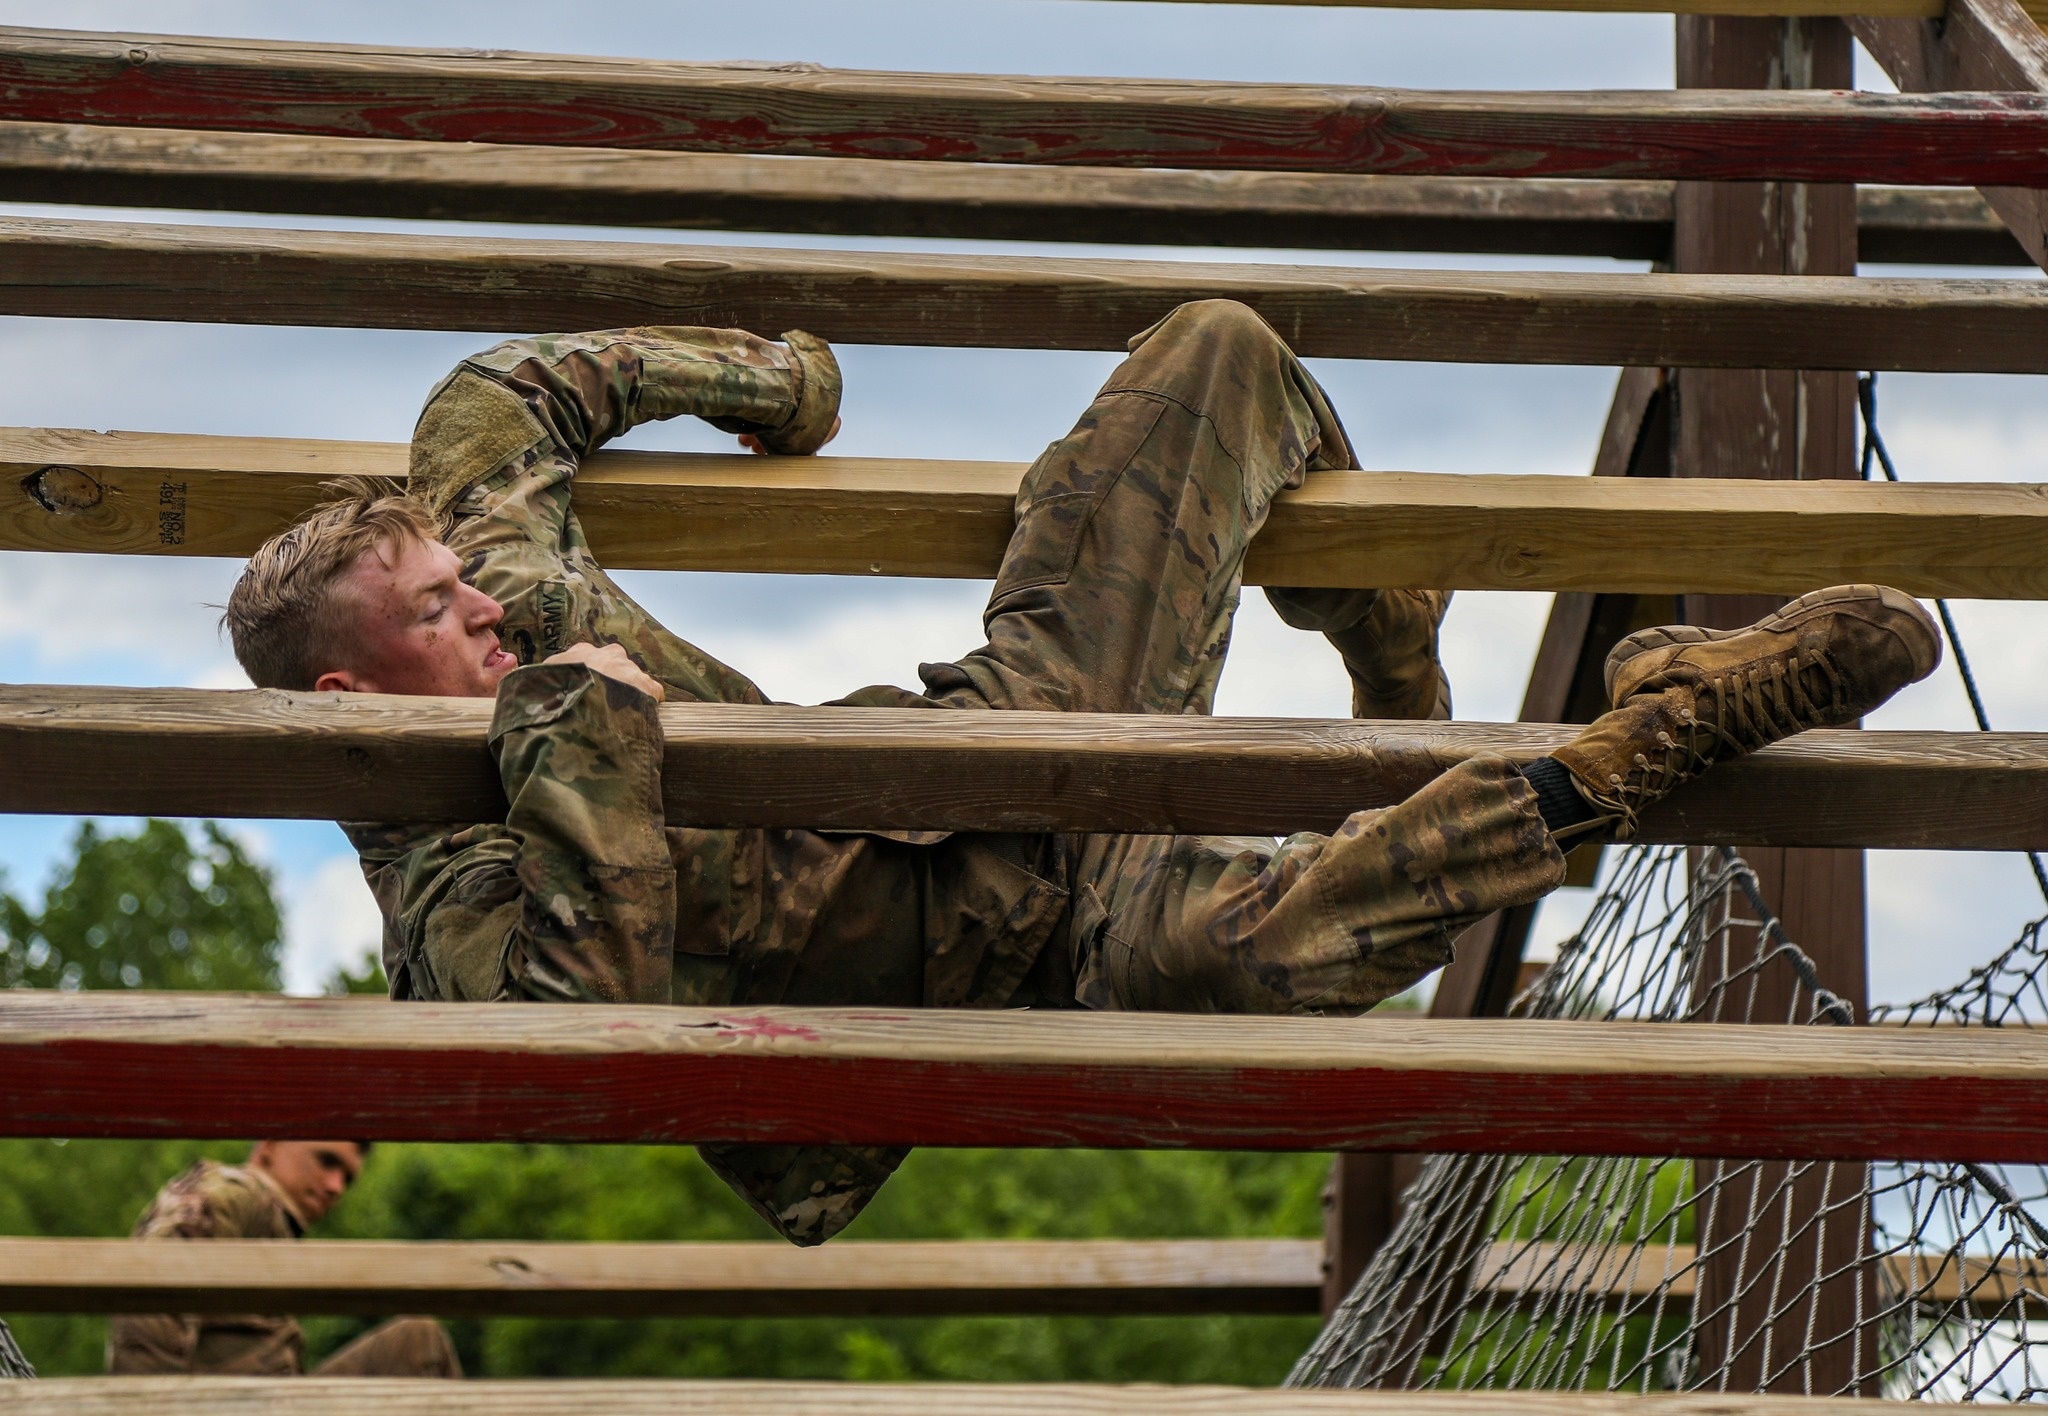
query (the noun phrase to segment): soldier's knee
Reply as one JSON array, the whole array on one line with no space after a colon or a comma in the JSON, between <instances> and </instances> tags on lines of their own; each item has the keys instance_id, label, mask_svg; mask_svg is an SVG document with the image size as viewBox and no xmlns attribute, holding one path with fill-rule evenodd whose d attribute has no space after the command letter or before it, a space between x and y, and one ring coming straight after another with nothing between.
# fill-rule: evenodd
<instances>
[{"instance_id":1,"label":"soldier's knee","mask_svg":"<svg viewBox=\"0 0 2048 1416\"><path fill-rule=\"evenodd\" d=\"M1157 340L1171 341L1198 340L1209 346L1250 346L1277 345L1283 342L1270 325L1248 306L1235 300L1212 299L1184 303L1132 343L1132 347Z\"/></svg>"}]
</instances>

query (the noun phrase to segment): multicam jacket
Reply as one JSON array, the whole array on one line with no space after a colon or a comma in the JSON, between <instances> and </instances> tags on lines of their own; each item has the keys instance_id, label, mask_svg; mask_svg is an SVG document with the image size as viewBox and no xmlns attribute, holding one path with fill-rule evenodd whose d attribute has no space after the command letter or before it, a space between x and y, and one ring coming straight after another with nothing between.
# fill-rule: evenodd
<instances>
[{"instance_id":1,"label":"multicam jacket","mask_svg":"<svg viewBox=\"0 0 2048 1416\"><path fill-rule=\"evenodd\" d=\"M278 1315L147 1315L117 1315L109 1325L108 1370L115 1374L202 1374L294 1376L303 1369L304 1335L296 1320ZM255 1171L202 1159L163 1186L132 1231L138 1240L299 1239L304 1232L273 1186Z\"/></svg>"},{"instance_id":2,"label":"multicam jacket","mask_svg":"<svg viewBox=\"0 0 2048 1416\"><path fill-rule=\"evenodd\" d=\"M580 459L639 422L690 413L784 453L814 452L834 429L841 387L836 362L823 342L796 331L781 346L738 331L672 327L514 340L464 362L430 394L412 443L411 488L447 517L446 538L473 583L505 607L501 641L522 663L501 684L490 736L510 809L504 822L396 826L344 823L386 920L385 964L395 998L718 1004L829 1000L804 995L801 970L838 979L831 1002L996 1007L1008 1001L1064 911L1056 838L700 829L666 825L658 776L662 737L653 699L580 666L539 662L577 642L620 643L675 702L765 703L754 683L670 633L619 588L592 557L570 500ZM777 1230L798 1243L820 1243L848 1222L902 1158L900 1150L804 1147L704 1146L705 1157ZM850 702L937 706L904 690L867 689Z\"/></svg>"}]
</instances>

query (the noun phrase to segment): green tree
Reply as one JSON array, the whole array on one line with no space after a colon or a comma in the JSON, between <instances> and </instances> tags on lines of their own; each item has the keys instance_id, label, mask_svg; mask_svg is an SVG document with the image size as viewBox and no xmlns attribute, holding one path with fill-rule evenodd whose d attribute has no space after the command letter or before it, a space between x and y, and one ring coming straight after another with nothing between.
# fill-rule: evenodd
<instances>
[{"instance_id":1,"label":"green tree","mask_svg":"<svg viewBox=\"0 0 2048 1416\"><path fill-rule=\"evenodd\" d=\"M0 986L78 989L189 989L274 991L280 986L281 922L269 873L213 823L204 824L197 839L172 821L146 820L134 835L105 835L93 821L81 825L73 843L73 858L49 884L39 911L11 893L0 893Z\"/></svg>"}]
</instances>

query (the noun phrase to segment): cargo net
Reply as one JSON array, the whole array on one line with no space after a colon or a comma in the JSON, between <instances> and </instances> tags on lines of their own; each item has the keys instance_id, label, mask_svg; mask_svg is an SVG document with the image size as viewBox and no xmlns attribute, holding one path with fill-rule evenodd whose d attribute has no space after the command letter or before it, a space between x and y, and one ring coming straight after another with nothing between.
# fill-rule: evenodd
<instances>
[{"instance_id":1,"label":"cargo net","mask_svg":"<svg viewBox=\"0 0 2048 1416\"><path fill-rule=\"evenodd\" d=\"M1443 1155L1427 1159L1391 1236L1288 1380L1298 1386L1758 1391L1944 1400L2016 1400L2048 1395L2048 1169L2038 1166L1807 1163ZM1513 1009L1533 1018L1846 1024L1855 1021L1764 907L1751 869L1732 851L1676 848L1615 851L1610 877L1585 925ZM2047 961L2036 920L2003 955L1953 989L1909 1004L1871 1009L1871 1022L1992 1026L2048 1022Z\"/></svg>"},{"instance_id":2,"label":"cargo net","mask_svg":"<svg viewBox=\"0 0 2048 1416\"><path fill-rule=\"evenodd\" d=\"M36 1374L34 1369L17 1346L4 1320L0 1320L0 1380L33 1378Z\"/></svg>"}]
</instances>

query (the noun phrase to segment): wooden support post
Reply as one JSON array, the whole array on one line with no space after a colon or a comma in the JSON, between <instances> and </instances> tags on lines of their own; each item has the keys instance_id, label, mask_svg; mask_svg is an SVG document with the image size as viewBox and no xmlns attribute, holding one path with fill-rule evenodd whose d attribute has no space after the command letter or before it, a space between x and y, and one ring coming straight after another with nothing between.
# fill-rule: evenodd
<instances>
[{"instance_id":1,"label":"wooden support post","mask_svg":"<svg viewBox=\"0 0 2048 1416\"><path fill-rule=\"evenodd\" d=\"M1863 16L1852 22L1852 29L1903 92L1972 90L2035 94L2048 92L2048 38L2035 18L2015 0L1950 0L1938 21ZM2035 261L2048 267L2048 193L2039 180L2027 186L1984 189L1983 195Z\"/></svg>"},{"instance_id":2,"label":"wooden support post","mask_svg":"<svg viewBox=\"0 0 2048 1416\"><path fill-rule=\"evenodd\" d=\"M1732 1173L1718 1161L1700 1167L1703 1186L1729 1174L1729 1188L1702 1207L1696 1360L1702 1369L1721 1369L1726 1390L1848 1393L1874 1367L1875 1343L1856 1329L1871 1277L1857 1261L1865 1245L1860 1207L1829 1213L1859 1184L1860 1169L1822 1166L1796 1173L1784 1164ZM1854 377L1838 371L1687 369L1676 374L1676 471L1683 477L1849 478L1855 475ZM1677 272L1840 276L1856 271L1855 197L1851 187L1761 183L1679 183L1675 207L1674 262ZM1852 82L1850 34L1841 20L1685 17L1677 19L1679 85L1702 88L1849 88ZM1863 860L1860 851L1750 850L1763 895L1793 939L1813 957L1822 982L1862 1012L1866 1004ZM1724 628L1748 623L1780 603L1772 597L1686 596L1686 621ZM1780 968L1742 989L1748 1019L1790 1022L1795 978ZM1767 1276L1778 1263L1788 1272L1824 1277L1788 1298ZM1728 961L1711 950L1702 958L1700 987L1714 986Z\"/></svg>"}]
</instances>

